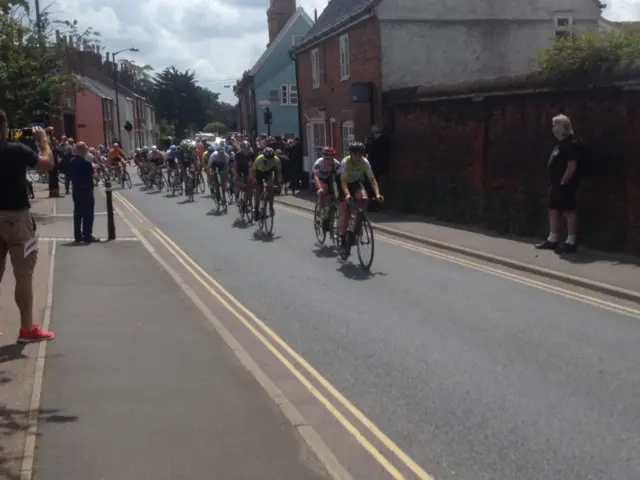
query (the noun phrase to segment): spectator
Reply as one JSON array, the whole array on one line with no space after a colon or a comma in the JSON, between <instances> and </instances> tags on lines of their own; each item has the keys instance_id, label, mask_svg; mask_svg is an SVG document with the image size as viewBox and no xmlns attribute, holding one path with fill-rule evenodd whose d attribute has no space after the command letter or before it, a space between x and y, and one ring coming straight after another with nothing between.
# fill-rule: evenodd
<instances>
[{"instance_id":1,"label":"spectator","mask_svg":"<svg viewBox=\"0 0 640 480\"><path fill-rule=\"evenodd\" d=\"M70 192L70 180L69 176L65 170L69 164L74 154L75 145L74 144L75 142L73 138L68 138L66 142L61 145L64 149L62 152L62 158L60 162L63 166L61 170L65 175L65 193L67 196Z\"/></svg>"},{"instance_id":2,"label":"spectator","mask_svg":"<svg viewBox=\"0 0 640 480\"><path fill-rule=\"evenodd\" d=\"M290 172L290 187L293 194L297 189L299 192L302 188L306 188L309 186L303 184L303 178L307 178L303 174L303 156L302 145L299 137L295 137L293 141L288 147L287 152L289 158Z\"/></svg>"},{"instance_id":3,"label":"spectator","mask_svg":"<svg viewBox=\"0 0 640 480\"><path fill-rule=\"evenodd\" d=\"M49 173L49 198L56 198L61 197L59 190L59 174L58 169L59 157L57 151L57 143L52 135L54 130L52 126L48 126L45 131L47 134L50 148L52 152L54 165L52 170Z\"/></svg>"},{"instance_id":4,"label":"spectator","mask_svg":"<svg viewBox=\"0 0 640 480\"><path fill-rule=\"evenodd\" d=\"M548 250L554 250L558 253L575 253L577 249L577 228L576 195L580 180L580 170L579 163L582 159L580 146L575 136L570 119L564 115L557 115L552 120L552 131L557 141L551 153L548 164L550 186L549 193L549 234L546 241L535 246L537 249ZM563 215L566 222L568 235L565 243L560 244L558 235L561 219Z\"/></svg>"},{"instance_id":5,"label":"spectator","mask_svg":"<svg viewBox=\"0 0 640 480\"><path fill-rule=\"evenodd\" d=\"M67 168L67 176L70 180L72 185L72 197L74 205L74 237L75 243L83 243L88 244L100 241L93 236L93 230L95 201L93 189L94 189L94 171L92 162L86 158L89 152L86 142L78 142L75 147L75 152Z\"/></svg>"},{"instance_id":6,"label":"spectator","mask_svg":"<svg viewBox=\"0 0 640 480\"><path fill-rule=\"evenodd\" d=\"M379 126L375 125L371 129L372 137L367 150L367 157L370 162L373 172L379 184L381 190L384 191L387 184L387 179L389 171L390 153L390 140L388 135L384 133ZM372 210L378 209L378 202L372 202L370 206ZM374 199L374 195L369 198Z\"/></svg>"},{"instance_id":7,"label":"spectator","mask_svg":"<svg viewBox=\"0 0 640 480\"><path fill-rule=\"evenodd\" d=\"M50 171L53 167L53 159L45 131L39 128L33 129L35 143L39 153L18 142L7 141L8 133L8 122L5 112L0 109L0 168L3 172L0 176L0 282L6 267L6 256L10 255L15 278L15 301L20 312L21 326L18 337L18 342L30 342L53 339L54 333L43 329L37 324L33 324L33 274L37 259L38 245L35 222L30 212L30 204L27 194L27 183L26 174L28 168L35 168L41 171Z\"/></svg>"}]
</instances>

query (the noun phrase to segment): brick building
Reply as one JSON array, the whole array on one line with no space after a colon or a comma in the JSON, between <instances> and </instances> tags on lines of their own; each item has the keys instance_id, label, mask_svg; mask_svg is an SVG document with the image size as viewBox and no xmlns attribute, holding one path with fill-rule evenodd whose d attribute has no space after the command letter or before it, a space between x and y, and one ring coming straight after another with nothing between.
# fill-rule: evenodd
<instances>
[{"instance_id":1,"label":"brick building","mask_svg":"<svg viewBox=\"0 0 640 480\"><path fill-rule=\"evenodd\" d=\"M570 0L560 8L554 0L536 0L532 2L477 2L466 0L449 0L445 2L428 2L424 0L331 0L301 43L296 46L299 100L302 116L302 129L308 165L324 144L332 144L342 153L350 138L362 140L369 134L372 124L391 126L382 104L382 92L421 85L444 85L525 73L539 56L540 50L549 45L557 37L567 35L574 29L583 30L597 30L602 4L593 0Z\"/></svg>"},{"instance_id":2,"label":"brick building","mask_svg":"<svg viewBox=\"0 0 640 480\"><path fill-rule=\"evenodd\" d=\"M332 145L342 154L350 141L363 138L370 134L372 124L381 123L381 56L379 23L370 8L375 1L370 0L332 0L295 50L299 97L302 121L302 135L307 159L304 169L308 171L313 160L319 157L323 145Z\"/></svg>"}]
</instances>

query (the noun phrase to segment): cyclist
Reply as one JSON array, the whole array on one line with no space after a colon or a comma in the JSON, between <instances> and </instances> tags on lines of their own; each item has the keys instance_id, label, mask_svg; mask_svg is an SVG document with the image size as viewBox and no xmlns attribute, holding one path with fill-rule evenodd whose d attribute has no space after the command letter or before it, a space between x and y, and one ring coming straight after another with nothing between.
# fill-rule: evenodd
<instances>
[{"instance_id":1,"label":"cyclist","mask_svg":"<svg viewBox=\"0 0 640 480\"><path fill-rule=\"evenodd\" d=\"M341 193L340 216L341 249L347 250L346 235L349 221L348 210L352 197L355 197L356 201L366 206L367 194L362 182L363 182L365 175L369 180L377 200L381 203L384 198L380 193L378 185L369 162L365 157L366 148L364 144L359 142L354 142L349 145L349 155L342 160L340 168Z\"/></svg>"},{"instance_id":2,"label":"cyclist","mask_svg":"<svg viewBox=\"0 0 640 480\"><path fill-rule=\"evenodd\" d=\"M226 152L226 147L222 141L218 146L215 152L212 153L210 157L209 164L211 172L211 189L212 187L211 193L213 194L217 182L220 182L223 203L226 203L226 187L228 179L228 173L229 169L230 157Z\"/></svg>"},{"instance_id":3,"label":"cyclist","mask_svg":"<svg viewBox=\"0 0 640 480\"><path fill-rule=\"evenodd\" d=\"M161 170L164 165L164 157L162 153L158 150L157 146L152 146L149 154L149 158L153 171L162 174L160 170Z\"/></svg>"},{"instance_id":4,"label":"cyclist","mask_svg":"<svg viewBox=\"0 0 640 480\"><path fill-rule=\"evenodd\" d=\"M334 148L330 146L325 146L322 151L322 157L316 160L314 167L314 178L315 184L319 198L323 207L323 228L325 231L329 229L328 219L328 214L329 210L328 205L331 198L337 199L339 194L335 178L340 169L341 163L335 158L336 152Z\"/></svg>"},{"instance_id":5,"label":"cyclist","mask_svg":"<svg viewBox=\"0 0 640 480\"><path fill-rule=\"evenodd\" d=\"M179 152L180 165L182 169L182 179L185 186L185 190L186 192L187 172L188 168L196 165L197 155L197 149L195 143L194 143L187 139L181 141L180 145Z\"/></svg>"},{"instance_id":6,"label":"cyclist","mask_svg":"<svg viewBox=\"0 0 640 480\"><path fill-rule=\"evenodd\" d=\"M118 143L114 143L108 153L107 158L107 164L111 167L115 169L118 179L123 175L123 171L126 171L126 155L120 147Z\"/></svg>"},{"instance_id":7,"label":"cyclist","mask_svg":"<svg viewBox=\"0 0 640 480\"><path fill-rule=\"evenodd\" d=\"M257 222L259 218L259 212L260 200L262 193L263 183L266 182L268 190L268 196L270 211L270 215L273 216L274 212L273 204L274 200L274 173L277 173L278 178L278 182L282 182L282 174L280 160L275 154L275 151L270 147L266 147L261 154L255 160L250 171L250 181L254 186L254 218Z\"/></svg>"},{"instance_id":8,"label":"cyclist","mask_svg":"<svg viewBox=\"0 0 640 480\"><path fill-rule=\"evenodd\" d=\"M249 177L249 170L255 158L253 151L251 150L249 142L243 141L240 146L240 150L235 155L235 159L233 167L234 176L236 187L236 191L240 192L242 188L245 188L245 184L247 184Z\"/></svg>"}]
</instances>

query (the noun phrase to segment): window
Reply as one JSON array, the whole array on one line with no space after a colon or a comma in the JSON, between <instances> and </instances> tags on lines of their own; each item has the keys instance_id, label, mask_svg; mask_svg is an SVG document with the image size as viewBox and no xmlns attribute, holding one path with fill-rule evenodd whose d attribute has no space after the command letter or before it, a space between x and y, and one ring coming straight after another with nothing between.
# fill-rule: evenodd
<instances>
[{"instance_id":1,"label":"window","mask_svg":"<svg viewBox=\"0 0 640 480\"><path fill-rule=\"evenodd\" d=\"M301 42L305 35L293 35L292 38L292 42L293 46L295 46L299 44Z\"/></svg>"},{"instance_id":2,"label":"window","mask_svg":"<svg viewBox=\"0 0 640 480\"><path fill-rule=\"evenodd\" d=\"M341 80L346 80L349 78L350 74L349 49L349 39L348 34L345 34L340 37L340 66Z\"/></svg>"},{"instance_id":3,"label":"window","mask_svg":"<svg viewBox=\"0 0 640 480\"><path fill-rule=\"evenodd\" d=\"M296 85L287 84L283 84L281 87L281 92L280 105L285 106L298 106L298 98L297 89Z\"/></svg>"},{"instance_id":4,"label":"window","mask_svg":"<svg viewBox=\"0 0 640 480\"><path fill-rule=\"evenodd\" d=\"M348 154L349 144L355 140L354 129L354 123L350 121L342 123L342 128L343 152L344 157Z\"/></svg>"},{"instance_id":5,"label":"window","mask_svg":"<svg viewBox=\"0 0 640 480\"><path fill-rule=\"evenodd\" d=\"M319 50L316 48L311 51L312 83L312 88L319 88L320 84L320 59Z\"/></svg>"},{"instance_id":6,"label":"window","mask_svg":"<svg viewBox=\"0 0 640 480\"><path fill-rule=\"evenodd\" d=\"M555 38L563 38L571 35L574 24L573 18L570 16L554 16L555 30Z\"/></svg>"}]
</instances>

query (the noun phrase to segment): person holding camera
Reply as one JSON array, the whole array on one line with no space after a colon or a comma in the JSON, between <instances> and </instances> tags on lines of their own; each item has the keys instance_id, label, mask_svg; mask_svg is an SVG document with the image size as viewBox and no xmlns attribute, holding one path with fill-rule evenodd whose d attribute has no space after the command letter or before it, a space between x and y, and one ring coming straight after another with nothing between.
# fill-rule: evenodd
<instances>
[{"instance_id":1,"label":"person holding camera","mask_svg":"<svg viewBox=\"0 0 640 480\"><path fill-rule=\"evenodd\" d=\"M31 207L27 193L27 168L35 168L41 171L50 171L53 167L53 157L45 131L38 127L32 129L32 135L39 153L19 142L8 141L8 120L5 112L0 109L0 282L5 271L7 254L11 258L15 279L15 301L20 312L21 324L17 342L32 342L53 339L54 333L43 329L37 324L33 324L33 274L37 260L38 244L35 222L30 212Z\"/></svg>"}]
</instances>

